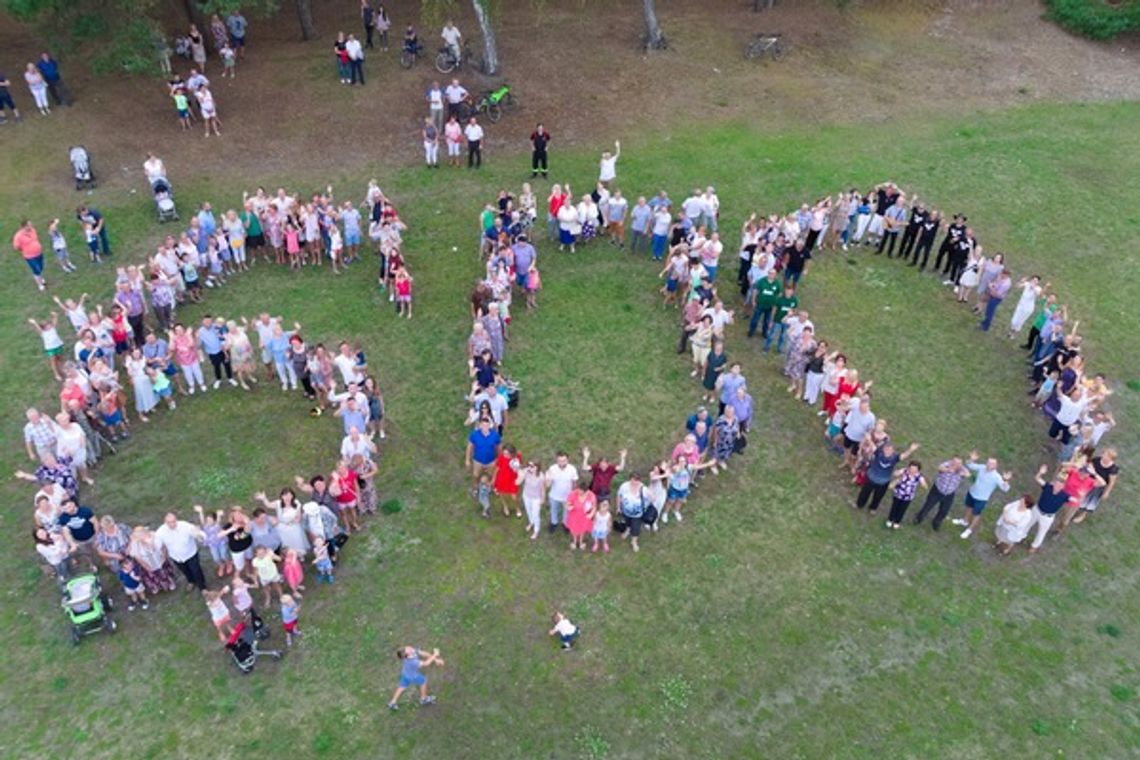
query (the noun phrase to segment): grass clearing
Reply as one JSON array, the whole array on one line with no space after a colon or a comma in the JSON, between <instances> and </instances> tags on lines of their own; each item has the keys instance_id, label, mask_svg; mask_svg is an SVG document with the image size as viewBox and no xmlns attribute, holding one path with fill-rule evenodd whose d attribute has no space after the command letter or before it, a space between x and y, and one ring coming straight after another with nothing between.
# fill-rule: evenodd
<instances>
[{"instance_id":1,"label":"grass clearing","mask_svg":"<svg viewBox=\"0 0 1140 760\"><path fill-rule=\"evenodd\" d=\"M0 522L13 541L0 563L8 599L0 610L0 712L6 719L0 754L13 757L154 756L285 754L301 757L853 757L1127 756L1140 741L1136 708L1139 526L1134 514L1138 407L1134 358L1140 349L1135 308L1140 107L1130 104L1033 106L964 119L767 134L734 124L623 147L618 183L627 196L666 187L677 201L693 183L715 183L723 201L727 258L746 212L785 209L805 198L889 176L949 211L964 208L987 249L1006 248L1017 274L1038 267L1057 283L1082 323L1094 367L1112 378L1124 477L1109 507L1030 565L996 560L982 541L967 545L948 532L886 532L846 508L851 492L820 445L816 421L784 394L774 365L734 326L727 351L744 362L759 412L748 453L728 474L701 484L686 522L647 539L641 555L575 556L560 539L529 544L515 519L479 520L463 489L460 416L466 291L479 269L472 247L477 210L499 186L518 187L524 158L495 155L480 175L367 166L330 179L354 198L377 175L413 228L406 241L418 288L415 320L399 322L359 267L344 277L256 270L181 316L270 310L301 321L310 337L360 337L385 387L392 427L381 457L380 499L400 504L351 541L335 586L306 597L301 620L307 639L280 665L264 662L252 678L239 678L219 651L199 603L168 594L146 614L120 615L122 630L72 648L49 586L36 571L24 536L30 489L8 480ZM642 468L670 442L699 395L674 351L675 320L657 305L653 267L598 245L566 258L540 244L545 289L535 316L517 307L507 365L525 389L509 440L548 461L555 448L630 449L632 463ZM919 439L924 463L976 446L995 452L1015 471L1015 490L1029 490L1032 467L1045 459L1043 427L1022 404L1020 357L997 332L982 337L933 280L862 254L853 266L827 252L807 277L802 299L826 337L844 347L879 390L876 406L901 440ZM292 475L326 468L339 435L329 418L311 419L301 399L270 387L247 396L222 391L161 414L98 471L91 504L122 519L155 521L168 505L248 503L253 490L278 488ZM24 405L50 398L37 340L20 322L45 310L17 257L0 259L0 368L12 389L0 403L12 439L0 462L8 471L22 465L16 439ZM8 236L22 214L65 216L77 196L42 185L59 161L14 150L0 155L0 175L36 179L0 188L0 231ZM405 641L440 646L449 666L432 675L438 706L383 711L396 671L391 648ZM108 213L117 264L139 260L161 232L141 194L90 199ZM176 179L183 219L199 197L229 208L245 185L321 187L329 177L214 175ZM545 635L549 613L557 606L584 627L578 651L563 656ZM555 176L583 187L597 164L594 154L557 155ZM53 293L109 295L113 273L106 268L63 286L52 271Z\"/></svg>"}]
</instances>

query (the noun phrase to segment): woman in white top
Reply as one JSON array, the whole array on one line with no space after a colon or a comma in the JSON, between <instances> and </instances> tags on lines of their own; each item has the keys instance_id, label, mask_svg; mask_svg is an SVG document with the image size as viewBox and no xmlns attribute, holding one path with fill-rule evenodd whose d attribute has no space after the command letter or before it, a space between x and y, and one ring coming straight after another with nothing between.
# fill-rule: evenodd
<instances>
[{"instance_id":1,"label":"woman in white top","mask_svg":"<svg viewBox=\"0 0 1140 760\"><path fill-rule=\"evenodd\" d=\"M1036 311L1037 300L1048 286L1048 283L1041 285L1039 276L1035 275L1027 279L1023 278L1019 284L1022 292L1011 319L1008 338L1013 339L1027 321Z\"/></svg>"},{"instance_id":2,"label":"woman in white top","mask_svg":"<svg viewBox=\"0 0 1140 760\"><path fill-rule=\"evenodd\" d=\"M582 229L578 208L568 199L558 211L558 218L560 233L560 251L564 251L568 244L571 253L575 252L575 243Z\"/></svg>"},{"instance_id":3,"label":"woman in white top","mask_svg":"<svg viewBox=\"0 0 1140 760\"><path fill-rule=\"evenodd\" d=\"M46 115L50 113L47 89L47 84L43 77L37 68L34 63L28 63L24 77L37 107L42 115Z\"/></svg>"},{"instance_id":4,"label":"woman in white top","mask_svg":"<svg viewBox=\"0 0 1140 760\"><path fill-rule=\"evenodd\" d=\"M969 252L967 261L964 265L955 290L958 302L964 304L967 300L969 291L976 287L980 278L979 272L985 261L982 246L978 245Z\"/></svg>"},{"instance_id":5,"label":"woman in white top","mask_svg":"<svg viewBox=\"0 0 1140 760\"><path fill-rule=\"evenodd\" d=\"M56 457L71 457L73 471L89 486L95 482L89 477L87 466L87 437L81 426L72 420L67 412L61 412L55 416L56 426Z\"/></svg>"},{"instance_id":6,"label":"woman in white top","mask_svg":"<svg viewBox=\"0 0 1140 760\"><path fill-rule=\"evenodd\" d=\"M147 373L147 361L139 349L134 348L125 363L125 367L132 384L136 410L139 414L140 419L144 422L148 421L147 415L157 406L158 402L151 379Z\"/></svg>"},{"instance_id":7,"label":"woman in white top","mask_svg":"<svg viewBox=\"0 0 1140 760\"><path fill-rule=\"evenodd\" d=\"M599 169L599 181L605 183L609 183L616 179L616 163L620 155L620 141L615 141L615 152L612 154L608 151L603 152L600 162Z\"/></svg>"},{"instance_id":8,"label":"woman in white top","mask_svg":"<svg viewBox=\"0 0 1140 760\"><path fill-rule=\"evenodd\" d=\"M597 233L598 207L591 195L585 193L582 197L577 207L577 214L580 225L580 237L582 242L586 242L594 238Z\"/></svg>"},{"instance_id":9,"label":"woman in white top","mask_svg":"<svg viewBox=\"0 0 1140 760\"><path fill-rule=\"evenodd\" d=\"M51 533L41 526L34 530L33 535L37 551L54 573L61 588L70 576L69 558L70 548L67 542L60 533Z\"/></svg>"},{"instance_id":10,"label":"woman in white top","mask_svg":"<svg viewBox=\"0 0 1140 760\"><path fill-rule=\"evenodd\" d=\"M311 547L304 525L304 517L293 490L285 487L280 493L278 500L269 501L265 493L261 492L255 494L255 498L259 501L269 510L274 511L277 517L276 529L282 544L285 548L296 550L302 560Z\"/></svg>"},{"instance_id":11,"label":"woman in white top","mask_svg":"<svg viewBox=\"0 0 1140 760\"><path fill-rule=\"evenodd\" d=\"M995 547L1004 555L1008 555L1016 545L1025 539L1036 518L1033 508L1035 502L1031 496L1026 495L1005 505L1001 515L995 527L996 542Z\"/></svg>"},{"instance_id":12,"label":"woman in white top","mask_svg":"<svg viewBox=\"0 0 1140 760\"><path fill-rule=\"evenodd\" d=\"M545 494L546 482L539 462L533 459L520 471L516 483L522 487L522 497L528 520L527 531L531 540L537 539L540 531L540 514Z\"/></svg>"},{"instance_id":13,"label":"woman in white top","mask_svg":"<svg viewBox=\"0 0 1140 760\"><path fill-rule=\"evenodd\" d=\"M147 158L143 165L144 170L149 184L153 184L157 179L166 178L166 170L163 161L152 153L148 153Z\"/></svg>"}]
</instances>

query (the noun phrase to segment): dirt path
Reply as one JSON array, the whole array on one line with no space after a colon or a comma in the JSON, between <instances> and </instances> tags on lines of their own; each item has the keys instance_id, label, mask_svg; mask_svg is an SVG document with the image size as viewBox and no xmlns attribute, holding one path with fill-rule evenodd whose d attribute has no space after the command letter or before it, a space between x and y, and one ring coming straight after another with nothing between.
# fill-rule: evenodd
<instances>
[{"instance_id":1,"label":"dirt path","mask_svg":"<svg viewBox=\"0 0 1140 760\"><path fill-rule=\"evenodd\" d=\"M531 126L541 118L555 134L554 151L585 141L603 143L669 124L743 118L777 130L784 123L886 122L904 112L925 111L957 115L1032 99L1111 99L1140 97L1140 50L1135 43L1094 44L1070 36L1040 18L1041 6L1033 0L1003 2L889 3L840 11L831 0L779 3L774 11L756 15L745 0L714 0L696 5L665 1L658 8L671 46L667 53L645 56L638 51L639 3L627 1L607 6L510 4L499 29L505 80L515 86L523 109L488 129L489 151L524 150ZM285 10L273 21L253 20L248 58L235 81L221 81L213 58L208 66L223 122L223 139L204 140L199 131L180 133L162 82L121 78L95 80L65 62L65 70L81 103L44 126L58 132L58 141L84 141L101 167L138 167L146 150L154 150L204 172L265 175L322 173L361 160L406 163L419 160L418 125L425 109L422 95L437 73L425 63L408 72L396 65L396 49L368 57L366 88L349 88L336 83L330 48L336 30L359 31L355 2L315 0L314 9L323 38L312 43L298 43L295 18ZM783 31L793 49L784 62L759 64L742 59L743 45L755 30ZM0 45L10 77L34 52L34 37L8 22L0 32ZM475 20L463 12L456 18L461 28L474 36ZM9 128L4 134L14 144L38 138ZM392 11L396 30L409 20L405 9ZM471 91L486 86L472 75L461 77ZM420 29L431 51L436 35ZM26 106L29 96L18 86L15 94Z\"/></svg>"}]
</instances>

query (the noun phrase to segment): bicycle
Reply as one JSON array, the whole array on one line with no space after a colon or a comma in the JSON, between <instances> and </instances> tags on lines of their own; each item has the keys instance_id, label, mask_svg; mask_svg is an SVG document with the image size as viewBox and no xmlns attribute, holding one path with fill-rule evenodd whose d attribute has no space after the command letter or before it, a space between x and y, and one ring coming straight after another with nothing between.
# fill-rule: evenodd
<instances>
[{"instance_id":1,"label":"bicycle","mask_svg":"<svg viewBox=\"0 0 1140 760\"><path fill-rule=\"evenodd\" d=\"M486 90L474 108L474 113L479 114L485 113L491 122L498 122L502 117L505 111L514 109L517 104L513 96L511 89L507 83L494 90Z\"/></svg>"},{"instance_id":2,"label":"bicycle","mask_svg":"<svg viewBox=\"0 0 1140 760\"><path fill-rule=\"evenodd\" d=\"M457 69L461 68L464 62L474 62L474 56L469 44L465 42L459 58L456 58L450 46L445 46L441 48L434 61L435 68L442 74L447 74Z\"/></svg>"},{"instance_id":3,"label":"bicycle","mask_svg":"<svg viewBox=\"0 0 1140 760\"><path fill-rule=\"evenodd\" d=\"M412 68L416 63L424 48L423 44L417 42L414 51L405 46L403 47L401 52L400 63L403 68L408 69Z\"/></svg>"},{"instance_id":4,"label":"bicycle","mask_svg":"<svg viewBox=\"0 0 1140 760\"><path fill-rule=\"evenodd\" d=\"M767 56L774 60L781 60L786 50L782 38L782 34L773 34L757 33L755 37L746 47L744 55L748 59L760 59Z\"/></svg>"}]
</instances>

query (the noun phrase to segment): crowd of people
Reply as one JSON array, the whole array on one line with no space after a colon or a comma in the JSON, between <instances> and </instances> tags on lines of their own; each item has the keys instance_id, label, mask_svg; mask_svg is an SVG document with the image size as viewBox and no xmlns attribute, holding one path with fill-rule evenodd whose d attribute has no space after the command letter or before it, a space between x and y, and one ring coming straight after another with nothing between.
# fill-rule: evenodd
<instances>
[{"instance_id":1,"label":"crowd of people","mask_svg":"<svg viewBox=\"0 0 1140 760\"><path fill-rule=\"evenodd\" d=\"M335 206L330 188L307 204L282 189L272 200L261 190L245 197L245 213L228 212L219 223L205 202L179 239L171 235L143 265L117 268L114 296L108 303L91 303L87 293L74 298L53 297L75 334L70 350L61 336L58 312L30 323L40 335L55 378L60 384L58 413L28 409L22 438L32 467L15 475L35 484L32 540L44 567L63 585L75 573L105 569L119 580L130 609L147 608L155 596L177 588L176 567L190 590L202 591L209 614L223 642L232 633L234 620L254 618L253 596L260 588L264 607L278 603L287 643L298 635L298 611L308 565L318 583L332 583L339 549L377 507L376 481L379 439L385 439L383 395L360 347L343 340L334 348L304 337L300 325L263 312L255 317L204 315L197 326L179 320L182 307L202 300L201 282L213 279L215 287L248 270L260 256L264 265L285 260L266 251L274 242L262 230L282 228L278 217L321 215L327 222L315 224L308 256L334 258L330 239L341 235L337 226L361 215L348 204ZM93 484L99 461L129 438L135 419L144 424L163 404L171 413L187 398L236 386L248 391L277 380L285 393L301 389L313 416L330 409L343 434L331 472L296 479L273 496L254 494L255 508L195 509L196 521L168 512L158 526L124 524L108 514L96 514L84 491ZM398 233L376 249L382 262L380 284L395 287L397 310L410 312L410 301L400 301L401 277L405 277ZM361 207L386 229L398 222L388 200L373 182ZM198 556L201 547L207 548L222 587L211 589ZM212 383L207 380L203 366L212 368Z\"/></svg>"},{"instance_id":2,"label":"crowd of people","mask_svg":"<svg viewBox=\"0 0 1140 760\"><path fill-rule=\"evenodd\" d=\"M643 478L632 472L610 505L613 477L626 469L626 453L590 464L590 452L584 450L581 473L564 450L547 469L504 442L516 386L503 373L512 291L533 295L538 255L531 240L538 205L529 185L516 197L504 190L480 217L480 251L487 270L471 294L471 313L476 319L468 345L470 386L466 462L472 473L472 495L488 518L497 499L505 516L526 514L528 536L539 537L543 504L549 506L549 530L568 530L572 549L584 549L587 532L607 551L609 528L615 522L636 551L641 528L683 520L682 508L700 476L726 471L733 455L745 450L754 404L740 364L727 358L727 327L739 320L724 301L737 298L748 337L759 339L759 352L779 356L787 392L822 416L823 436L858 490L852 506L875 516L889 491L888 529L900 529L921 488L928 492L911 520L918 525L930 517L935 531L950 517L958 490L965 490L964 510L952 520L965 540L980 532L984 510L997 491L1010 491L1015 480L992 456L946 454L931 473L914 456L919 444L895 445L886 422L872 411L872 381L862 378L844 351L822 338L798 294L815 257L827 250L864 250L925 272L929 266L978 316L978 329L988 332L1014 286L1019 294L1005 334L1012 340L1027 326L1027 394L1044 415L1058 452L1052 478L1047 464L1034 478L1041 490L1005 504L995 526L995 545L1005 554L1037 528L1028 551L1037 553L1051 529L1056 535L1087 518L1113 492L1119 473L1116 450L1100 444L1116 421L1104 405L1111 392L1104 376L1087 371L1075 320L1038 274L1014 280L1002 253L987 254L963 214L947 216L887 181L863 192L853 189L782 214L752 214L743 224L733 295L723 288L718 198L714 187L697 188L678 205L663 191L630 205L615 184L620 144L600 160L598 179L592 191L576 197L568 185L553 184L547 203L547 236L570 254L602 237L619 249L629 248L662 263L662 302L681 311L678 352L690 356L692 377L701 384L702 404L685 422L686 436Z\"/></svg>"}]
</instances>

